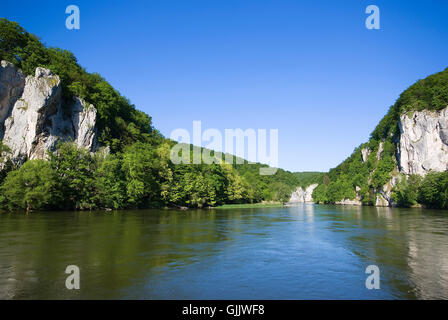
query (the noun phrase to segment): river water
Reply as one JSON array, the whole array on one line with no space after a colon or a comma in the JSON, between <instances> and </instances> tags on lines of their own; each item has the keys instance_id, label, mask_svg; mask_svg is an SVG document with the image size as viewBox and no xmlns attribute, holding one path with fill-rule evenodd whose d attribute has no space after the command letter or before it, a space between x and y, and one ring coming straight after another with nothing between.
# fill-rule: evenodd
<instances>
[{"instance_id":1,"label":"river water","mask_svg":"<svg viewBox=\"0 0 448 320\"><path fill-rule=\"evenodd\" d=\"M295 207L276 208L191 210L132 210L108 212L72 212L8 213L0 214L0 299L448 299L448 212L416 209L313 205L306 204ZM64 284L68 276L65 272L67 265L77 265L80 270L80 290L68 290ZM365 283L368 276L365 271L368 265L377 265L380 272L380 289L367 289Z\"/></svg>"}]
</instances>

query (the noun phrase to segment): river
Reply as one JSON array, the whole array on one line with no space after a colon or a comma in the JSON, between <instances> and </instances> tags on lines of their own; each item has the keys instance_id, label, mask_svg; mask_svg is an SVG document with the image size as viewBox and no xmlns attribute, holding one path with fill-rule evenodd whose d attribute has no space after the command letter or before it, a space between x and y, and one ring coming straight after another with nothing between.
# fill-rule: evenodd
<instances>
[{"instance_id":1,"label":"river","mask_svg":"<svg viewBox=\"0 0 448 320\"><path fill-rule=\"evenodd\" d=\"M0 213L0 299L433 299L448 299L448 212L437 210L314 205L305 204L296 207L272 208L193 210L141 210L80 212ZM67 265L77 265L80 270L80 290L68 290L65 286ZM380 271L380 289L367 289L365 283L368 276L365 272L368 265L377 265Z\"/></svg>"}]
</instances>

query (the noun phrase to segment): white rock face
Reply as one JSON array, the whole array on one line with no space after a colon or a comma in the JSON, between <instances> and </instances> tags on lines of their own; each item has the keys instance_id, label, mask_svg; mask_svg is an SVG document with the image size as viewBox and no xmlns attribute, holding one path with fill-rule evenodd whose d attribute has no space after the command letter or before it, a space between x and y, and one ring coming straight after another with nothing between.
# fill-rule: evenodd
<instances>
[{"instance_id":1,"label":"white rock face","mask_svg":"<svg viewBox=\"0 0 448 320\"><path fill-rule=\"evenodd\" d=\"M289 203L298 203L313 202L312 194L314 190L318 185L319 184L313 184L309 186L304 190L300 187L294 192L293 192L289 201Z\"/></svg>"},{"instance_id":2,"label":"white rock face","mask_svg":"<svg viewBox=\"0 0 448 320\"><path fill-rule=\"evenodd\" d=\"M14 65L10 63L5 61L1 61L0 68L0 124L3 124L5 119L8 115L14 104L17 100L22 95L25 84L25 78L21 71L17 70ZM0 135L2 135L4 130L3 125L0 129Z\"/></svg>"},{"instance_id":3,"label":"white rock face","mask_svg":"<svg viewBox=\"0 0 448 320\"><path fill-rule=\"evenodd\" d=\"M376 159L379 160L381 159L382 154L384 150L383 146L383 142L380 142L379 145L378 150L376 155Z\"/></svg>"},{"instance_id":4,"label":"white rock face","mask_svg":"<svg viewBox=\"0 0 448 320\"><path fill-rule=\"evenodd\" d=\"M414 174L425 175L429 170L440 171L444 171L448 169L448 107L440 111L426 111L414 112L410 117L404 114L400 117L399 126L401 134L399 148L399 166L400 172L407 174Z\"/></svg>"},{"instance_id":5,"label":"white rock face","mask_svg":"<svg viewBox=\"0 0 448 320\"><path fill-rule=\"evenodd\" d=\"M79 146L92 151L96 148L96 110L92 105L88 105L81 99L75 98L68 105L62 106L60 78L49 70L42 68L37 68L34 76L28 76L24 81L24 88L20 91L20 71L16 71L16 77L12 70L16 68L8 63L2 61L0 72L0 83L6 83L2 86L8 89L9 94L0 93L1 108L0 113L0 124L4 129L2 133L2 142L11 148L13 159L20 162L26 159L45 159L47 150L54 151L59 141L73 141ZM8 111L4 111L10 103ZM15 81L7 81L11 78Z\"/></svg>"},{"instance_id":6,"label":"white rock face","mask_svg":"<svg viewBox=\"0 0 448 320\"><path fill-rule=\"evenodd\" d=\"M370 150L368 148L364 148L361 150L362 156L362 161L364 164L367 160L370 153Z\"/></svg>"},{"instance_id":7,"label":"white rock face","mask_svg":"<svg viewBox=\"0 0 448 320\"><path fill-rule=\"evenodd\" d=\"M394 206L394 202L392 198L392 191L394 187L399 181L401 179L399 175L393 175L391 179L383 186L381 190L376 190L376 199L375 206L381 206L379 207L390 206Z\"/></svg>"},{"instance_id":8,"label":"white rock face","mask_svg":"<svg viewBox=\"0 0 448 320\"><path fill-rule=\"evenodd\" d=\"M81 99L76 97L73 104L71 108L71 113L70 117L73 130L73 136L78 146L87 148L91 150L96 149L96 132L95 127L97 111L92 104L88 105L85 101Z\"/></svg>"},{"instance_id":9,"label":"white rock face","mask_svg":"<svg viewBox=\"0 0 448 320\"><path fill-rule=\"evenodd\" d=\"M381 192L376 194L376 199L375 206L380 207L386 207L390 206L389 201L383 196L383 192L382 194Z\"/></svg>"},{"instance_id":10,"label":"white rock face","mask_svg":"<svg viewBox=\"0 0 448 320\"><path fill-rule=\"evenodd\" d=\"M362 205L362 203L360 199L358 198L354 199L344 199L340 201L335 202L335 204L340 205Z\"/></svg>"}]
</instances>

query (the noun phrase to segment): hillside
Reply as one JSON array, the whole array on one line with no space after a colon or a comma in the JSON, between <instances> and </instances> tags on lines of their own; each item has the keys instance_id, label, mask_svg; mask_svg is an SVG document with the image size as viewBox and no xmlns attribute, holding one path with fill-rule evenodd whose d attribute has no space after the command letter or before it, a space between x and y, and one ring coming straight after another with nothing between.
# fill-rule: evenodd
<instances>
[{"instance_id":1,"label":"hillside","mask_svg":"<svg viewBox=\"0 0 448 320\"><path fill-rule=\"evenodd\" d=\"M305 188L306 187L313 184L319 184L323 183L323 178L326 174L323 172L307 171L309 172L297 172L293 173L299 183L298 186Z\"/></svg>"},{"instance_id":2,"label":"hillside","mask_svg":"<svg viewBox=\"0 0 448 320\"><path fill-rule=\"evenodd\" d=\"M260 176L259 171L263 164L229 164L224 163L208 165L173 164L170 160L170 151L175 142L164 138L152 125L150 116L140 111L98 74L88 72L78 64L75 56L67 50L45 47L37 37L29 33L16 23L0 19L0 192L0 207L11 210L20 209L57 209L138 208L170 206L204 207L230 203L250 203L266 201L287 201L295 187L308 183L309 177L305 177L280 169L273 176Z\"/></svg>"},{"instance_id":3,"label":"hillside","mask_svg":"<svg viewBox=\"0 0 448 320\"><path fill-rule=\"evenodd\" d=\"M448 69L445 70L418 81L403 92L371 134L369 141L356 148L349 157L325 176L322 184L315 189L313 195L314 200L321 203L343 203L351 200L358 204L383 206L398 205L411 206L419 203L437 207L446 207L444 199L432 200L430 204L427 199L429 195L422 190L435 180L441 183L434 187L431 196L440 197L446 187L441 181L445 179L448 162L448 130L448 118L447 114L448 100Z\"/></svg>"},{"instance_id":4,"label":"hillside","mask_svg":"<svg viewBox=\"0 0 448 320\"><path fill-rule=\"evenodd\" d=\"M158 138L158 132L151 126L151 117L137 109L105 80L98 73L89 73L77 63L76 57L69 51L57 48L48 48L39 41L38 37L29 33L16 23L0 18L0 60L4 60L12 63L23 72L25 76L34 75L37 67L42 67L50 70L59 76L61 83L62 98L69 101L74 97L78 97L95 106L98 112L97 126L98 132L98 142L111 147L113 151L120 151L126 145L138 141L150 141Z\"/></svg>"}]
</instances>

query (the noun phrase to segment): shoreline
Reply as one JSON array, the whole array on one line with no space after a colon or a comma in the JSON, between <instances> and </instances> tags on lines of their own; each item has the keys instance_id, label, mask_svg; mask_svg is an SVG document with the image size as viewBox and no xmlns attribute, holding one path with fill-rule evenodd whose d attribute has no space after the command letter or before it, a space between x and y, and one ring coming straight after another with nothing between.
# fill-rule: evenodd
<instances>
[{"instance_id":1,"label":"shoreline","mask_svg":"<svg viewBox=\"0 0 448 320\"><path fill-rule=\"evenodd\" d=\"M302 202L292 203L270 202L261 202L259 203L227 204L216 206L209 206L200 208L196 207L170 206L141 208L124 208L118 209L104 208L100 208L89 210L32 210L28 211L24 210L0 210L0 214L22 213L26 214L39 213L64 212L70 213L79 212L111 212L135 210L135 211L146 210L173 210L180 211L203 210L215 210L238 209L267 208L284 208L305 205L335 206L352 207L364 207L385 208L422 209L446 211L446 209L436 208L428 208L421 205L415 205L410 207L388 206L363 205L361 204L335 203Z\"/></svg>"}]
</instances>

